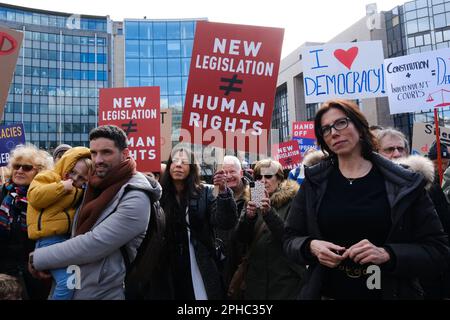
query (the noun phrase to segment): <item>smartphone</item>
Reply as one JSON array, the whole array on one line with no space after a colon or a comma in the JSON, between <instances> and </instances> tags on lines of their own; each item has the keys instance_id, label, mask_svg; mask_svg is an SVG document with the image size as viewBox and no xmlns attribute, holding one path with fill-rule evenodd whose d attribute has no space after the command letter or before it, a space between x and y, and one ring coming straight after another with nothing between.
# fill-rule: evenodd
<instances>
[{"instance_id":1,"label":"smartphone","mask_svg":"<svg viewBox=\"0 0 450 320\"><path fill-rule=\"evenodd\" d=\"M265 199L265 187L263 182L261 181L257 181L255 182L251 182L250 185L251 201L255 202L255 203L258 208L261 207L261 201L264 197Z\"/></svg>"}]
</instances>

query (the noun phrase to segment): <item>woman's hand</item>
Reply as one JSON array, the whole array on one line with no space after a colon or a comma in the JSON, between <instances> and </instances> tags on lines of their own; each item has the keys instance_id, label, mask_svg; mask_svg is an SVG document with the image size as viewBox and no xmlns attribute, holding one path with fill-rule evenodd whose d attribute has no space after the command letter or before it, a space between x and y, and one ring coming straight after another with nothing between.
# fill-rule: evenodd
<instances>
[{"instance_id":1,"label":"woman's hand","mask_svg":"<svg viewBox=\"0 0 450 320\"><path fill-rule=\"evenodd\" d=\"M271 204L268 192L265 189L265 198L261 199L261 211L262 215L266 215L270 210L271 208Z\"/></svg>"},{"instance_id":2,"label":"woman's hand","mask_svg":"<svg viewBox=\"0 0 450 320\"><path fill-rule=\"evenodd\" d=\"M377 265L379 265L387 262L390 260L390 256L388 252L384 248L376 246L366 239L365 239L352 246L344 253L343 257L347 258L348 257L356 263L363 264L371 263Z\"/></svg>"},{"instance_id":3,"label":"woman's hand","mask_svg":"<svg viewBox=\"0 0 450 320\"><path fill-rule=\"evenodd\" d=\"M252 219L254 219L256 217L257 213L257 207L255 203L256 202L250 201L247 203L246 210L246 214L247 218Z\"/></svg>"},{"instance_id":4,"label":"woman's hand","mask_svg":"<svg viewBox=\"0 0 450 320\"><path fill-rule=\"evenodd\" d=\"M334 268L338 266L345 258L344 256L338 253L345 251L346 248L334 244L330 242L319 240L312 240L310 243L310 250L312 254L318 258L319 263L330 268Z\"/></svg>"}]
</instances>

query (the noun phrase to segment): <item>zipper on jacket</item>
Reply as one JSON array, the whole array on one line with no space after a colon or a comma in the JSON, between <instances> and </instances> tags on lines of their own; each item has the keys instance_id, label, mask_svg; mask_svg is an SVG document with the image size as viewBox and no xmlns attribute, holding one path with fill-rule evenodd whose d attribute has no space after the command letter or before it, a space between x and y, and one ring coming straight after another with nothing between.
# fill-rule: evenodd
<instances>
[{"instance_id":1,"label":"zipper on jacket","mask_svg":"<svg viewBox=\"0 0 450 320\"><path fill-rule=\"evenodd\" d=\"M42 223L42 217L44 210L45 209L41 209L41 210L38 217L38 231L41 231L42 227L41 225Z\"/></svg>"},{"instance_id":2,"label":"zipper on jacket","mask_svg":"<svg viewBox=\"0 0 450 320\"><path fill-rule=\"evenodd\" d=\"M67 210L62 211L65 213L68 221L67 234L70 235L71 227L70 229L71 224L69 212L68 214Z\"/></svg>"}]
</instances>

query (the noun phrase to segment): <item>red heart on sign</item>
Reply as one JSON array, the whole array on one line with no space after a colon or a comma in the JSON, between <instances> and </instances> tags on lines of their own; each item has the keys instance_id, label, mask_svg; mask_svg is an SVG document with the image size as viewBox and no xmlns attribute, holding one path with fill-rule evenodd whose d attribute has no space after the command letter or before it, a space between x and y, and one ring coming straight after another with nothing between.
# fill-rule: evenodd
<instances>
[{"instance_id":1,"label":"red heart on sign","mask_svg":"<svg viewBox=\"0 0 450 320\"><path fill-rule=\"evenodd\" d=\"M351 69L351 67L358 53L358 47L353 47L347 50L347 51L340 49L334 51L334 55L336 58L338 60L345 66L349 69Z\"/></svg>"}]
</instances>

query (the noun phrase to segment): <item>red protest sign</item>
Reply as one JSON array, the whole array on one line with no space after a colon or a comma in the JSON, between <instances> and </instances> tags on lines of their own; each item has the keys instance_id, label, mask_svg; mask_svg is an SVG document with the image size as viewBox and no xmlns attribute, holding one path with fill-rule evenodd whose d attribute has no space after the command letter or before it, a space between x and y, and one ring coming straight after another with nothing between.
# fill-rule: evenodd
<instances>
[{"instance_id":1,"label":"red protest sign","mask_svg":"<svg viewBox=\"0 0 450 320\"><path fill-rule=\"evenodd\" d=\"M160 171L160 97L159 87L136 87L134 88L116 88L100 89L99 106L99 125L115 125L123 129L128 135L130 155L136 160L138 170L143 172L156 171Z\"/></svg>"},{"instance_id":2,"label":"red protest sign","mask_svg":"<svg viewBox=\"0 0 450 320\"><path fill-rule=\"evenodd\" d=\"M314 122L312 121L302 121L300 122L293 122L293 125L292 138L297 139L316 139L314 129Z\"/></svg>"},{"instance_id":3,"label":"red protest sign","mask_svg":"<svg viewBox=\"0 0 450 320\"><path fill-rule=\"evenodd\" d=\"M3 118L3 113L7 98L10 85L12 79L13 73L15 69L21 46L23 38L23 33L8 29L0 27L0 120L4 119Z\"/></svg>"},{"instance_id":4,"label":"red protest sign","mask_svg":"<svg viewBox=\"0 0 450 320\"><path fill-rule=\"evenodd\" d=\"M197 23L182 122L181 140L199 144L249 151L250 138L268 136L262 131L270 129L281 51L284 29L219 23L201 21ZM267 137L263 143L267 144ZM235 139L239 141L236 146Z\"/></svg>"},{"instance_id":5,"label":"red protest sign","mask_svg":"<svg viewBox=\"0 0 450 320\"><path fill-rule=\"evenodd\" d=\"M300 152L299 146L297 141L289 141L278 144L272 146L272 157L276 160L280 162L284 169L292 169L296 167L301 163L302 159Z\"/></svg>"}]
</instances>

